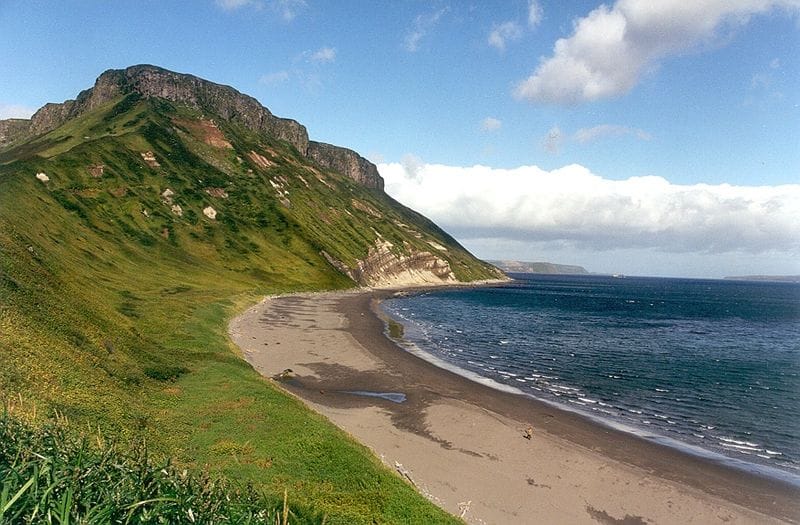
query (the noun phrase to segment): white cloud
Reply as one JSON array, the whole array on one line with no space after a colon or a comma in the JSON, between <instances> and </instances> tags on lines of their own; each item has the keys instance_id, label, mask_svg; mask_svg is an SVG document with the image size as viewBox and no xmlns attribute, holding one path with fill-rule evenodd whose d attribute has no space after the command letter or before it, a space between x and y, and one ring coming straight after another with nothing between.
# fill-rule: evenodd
<instances>
[{"instance_id":1,"label":"white cloud","mask_svg":"<svg viewBox=\"0 0 800 525\"><path fill-rule=\"evenodd\" d=\"M633 136L641 140L649 140L652 138L650 134L643 130L619 125L602 124L589 128L582 128L575 132L573 136L573 140L581 144L585 144L609 137Z\"/></svg>"},{"instance_id":2,"label":"white cloud","mask_svg":"<svg viewBox=\"0 0 800 525\"><path fill-rule=\"evenodd\" d=\"M329 47L324 47L310 54L310 60L313 62L324 63L333 62L336 57L336 49Z\"/></svg>"},{"instance_id":3,"label":"white cloud","mask_svg":"<svg viewBox=\"0 0 800 525\"><path fill-rule=\"evenodd\" d=\"M216 0L216 4L220 7L225 10L234 10L248 6L255 6L259 7L263 4L255 0Z\"/></svg>"},{"instance_id":4,"label":"white cloud","mask_svg":"<svg viewBox=\"0 0 800 525\"><path fill-rule=\"evenodd\" d=\"M31 117L36 110L21 105L9 104L4 104L0 103L0 120L16 118L19 119L27 119Z\"/></svg>"},{"instance_id":5,"label":"white cloud","mask_svg":"<svg viewBox=\"0 0 800 525\"><path fill-rule=\"evenodd\" d=\"M489 45L501 51L505 50L507 44L512 41L516 41L521 39L525 32L522 25L515 21L511 20L498 24L494 24L490 33L487 39ZM531 30L538 26L541 21L543 15L543 11L537 0L529 0L527 18L527 25Z\"/></svg>"},{"instance_id":6,"label":"white cloud","mask_svg":"<svg viewBox=\"0 0 800 525\"><path fill-rule=\"evenodd\" d=\"M266 85L271 86L277 85L288 81L290 77L290 72L283 70L263 75L260 79L259 79L261 83Z\"/></svg>"},{"instance_id":7,"label":"white cloud","mask_svg":"<svg viewBox=\"0 0 800 525\"><path fill-rule=\"evenodd\" d=\"M494 26L488 37L488 44L501 51L505 49L507 41L520 39L523 33L521 27L515 21L510 21Z\"/></svg>"},{"instance_id":8,"label":"white cloud","mask_svg":"<svg viewBox=\"0 0 800 525\"><path fill-rule=\"evenodd\" d=\"M553 126L548 132L542 142L542 147L549 153L555 154L559 153L562 146L565 140L565 138L559 127Z\"/></svg>"},{"instance_id":9,"label":"white cloud","mask_svg":"<svg viewBox=\"0 0 800 525\"><path fill-rule=\"evenodd\" d=\"M537 0L529 0L528 13L528 23L529 27L533 28L537 27L540 23L543 17L543 10L541 6Z\"/></svg>"},{"instance_id":10,"label":"white cloud","mask_svg":"<svg viewBox=\"0 0 800 525\"><path fill-rule=\"evenodd\" d=\"M502 121L496 118L492 117L486 117L481 123L481 129L484 131L490 132L499 130L502 126Z\"/></svg>"},{"instance_id":11,"label":"white cloud","mask_svg":"<svg viewBox=\"0 0 800 525\"><path fill-rule=\"evenodd\" d=\"M583 145L610 138L631 137L644 141L651 140L652 136L647 132L641 129L618 125L606 124L601 124L591 127L581 128L572 134L568 134L564 132L557 126L552 127L541 140L541 147L547 152L553 154L558 154L563 146L570 143L575 143Z\"/></svg>"},{"instance_id":12,"label":"white cloud","mask_svg":"<svg viewBox=\"0 0 800 525\"><path fill-rule=\"evenodd\" d=\"M426 215L461 240L492 238L526 242L550 242L585 250L650 249L676 253L767 253L800 254L800 228L796 219L800 214L800 184L765 187L697 184L678 185L656 176L636 177L620 181L605 179L577 164L549 171L531 165L509 170L482 166L460 167L420 163L418 158L402 163L381 164L378 169L385 180L387 193L401 202Z\"/></svg>"},{"instance_id":13,"label":"white cloud","mask_svg":"<svg viewBox=\"0 0 800 525\"><path fill-rule=\"evenodd\" d=\"M437 11L418 15L415 19L412 29L405 37L404 45L406 50L410 52L416 52L419 48L421 40L429 34L435 27L443 16L449 11L448 6Z\"/></svg>"},{"instance_id":14,"label":"white cloud","mask_svg":"<svg viewBox=\"0 0 800 525\"><path fill-rule=\"evenodd\" d=\"M290 22L298 15L300 11L306 8L307 4L305 0L215 0L216 5L227 11L233 11L244 8L262 9L267 5L285 21Z\"/></svg>"},{"instance_id":15,"label":"white cloud","mask_svg":"<svg viewBox=\"0 0 800 525\"><path fill-rule=\"evenodd\" d=\"M751 16L776 8L783 8L800 11L799 0L617 0L610 8L605 3L574 23L573 35L556 41L551 57L542 60L532 75L518 84L514 96L536 102L568 105L623 95L634 87L643 74L653 69L663 57L682 53L714 38L720 28L745 25Z\"/></svg>"},{"instance_id":16,"label":"white cloud","mask_svg":"<svg viewBox=\"0 0 800 525\"><path fill-rule=\"evenodd\" d=\"M289 22L293 20L299 13L308 6L305 0L272 0L271 5L272 9L278 13L285 21Z\"/></svg>"}]
</instances>

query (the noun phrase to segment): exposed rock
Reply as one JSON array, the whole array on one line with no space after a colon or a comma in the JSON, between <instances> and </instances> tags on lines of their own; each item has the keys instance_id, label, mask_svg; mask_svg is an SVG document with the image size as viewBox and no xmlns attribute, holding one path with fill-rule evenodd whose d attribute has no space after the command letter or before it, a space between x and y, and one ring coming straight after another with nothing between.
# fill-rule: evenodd
<instances>
[{"instance_id":1,"label":"exposed rock","mask_svg":"<svg viewBox=\"0 0 800 525\"><path fill-rule=\"evenodd\" d=\"M50 179L45 173L41 172L35 175L36 179L37 179L43 182L48 182Z\"/></svg>"},{"instance_id":2,"label":"exposed rock","mask_svg":"<svg viewBox=\"0 0 800 525\"><path fill-rule=\"evenodd\" d=\"M167 204L172 204L172 198L174 195L174 193L169 187L162 192L161 197L162 197L162 201Z\"/></svg>"},{"instance_id":3,"label":"exposed rock","mask_svg":"<svg viewBox=\"0 0 800 525\"><path fill-rule=\"evenodd\" d=\"M89 170L90 175L94 178L99 178L103 176L105 167L102 163L97 165L89 166L88 170Z\"/></svg>"},{"instance_id":4,"label":"exposed rock","mask_svg":"<svg viewBox=\"0 0 800 525\"><path fill-rule=\"evenodd\" d=\"M206 144L212 147L222 149L233 149L232 144L227 140L222 132L213 120L205 120L173 119L173 122L188 129L191 134L197 137Z\"/></svg>"},{"instance_id":5,"label":"exposed rock","mask_svg":"<svg viewBox=\"0 0 800 525\"><path fill-rule=\"evenodd\" d=\"M25 136L29 133L31 122L29 119L8 119L6 120L0 120L0 148L15 141L18 138Z\"/></svg>"},{"instance_id":6,"label":"exposed rock","mask_svg":"<svg viewBox=\"0 0 800 525\"><path fill-rule=\"evenodd\" d=\"M203 209L203 214L210 219L214 220L215 219L217 214L216 210L212 207L208 206Z\"/></svg>"},{"instance_id":7,"label":"exposed rock","mask_svg":"<svg viewBox=\"0 0 800 525\"><path fill-rule=\"evenodd\" d=\"M171 208L172 213L178 216L178 217L182 217L183 212L181 206L179 205L172 205Z\"/></svg>"},{"instance_id":8,"label":"exposed rock","mask_svg":"<svg viewBox=\"0 0 800 525\"><path fill-rule=\"evenodd\" d=\"M321 166L328 169L339 172L367 187L383 190L384 186L384 181L377 171L377 167L354 151L344 148L323 143L311 141L308 145L307 156Z\"/></svg>"},{"instance_id":9,"label":"exposed rock","mask_svg":"<svg viewBox=\"0 0 800 525\"><path fill-rule=\"evenodd\" d=\"M226 199L229 195L225 192L223 188L206 188L205 191L208 195L215 197Z\"/></svg>"},{"instance_id":10,"label":"exposed rock","mask_svg":"<svg viewBox=\"0 0 800 525\"><path fill-rule=\"evenodd\" d=\"M376 218L383 218L383 215L377 210L369 204L354 198L351 201L352 206L358 210L363 211L372 216Z\"/></svg>"},{"instance_id":11,"label":"exposed rock","mask_svg":"<svg viewBox=\"0 0 800 525\"><path fill-rule=\"evenodd\" d=\"M275 165L275 163L269 160L265 157L254 151L250 151L247 156L257 165L262 168L267 168Z\"/></svg>"},{"instance_id":12,"label":"exposed rock","mask_svg":"<svg viewBox=\"0 0 800 525\"><path fill-rule=\"evenodd\" d=\"M140 153L142 158L149 166L154 168L156 167L160 167L160 165L152 151L148 151Z\"/></svg>"},{"instance_id":13,"label":"exposed rock","mask_svg":"<svg viewBox=\"0 0 800 525\"><path fill-rule=\"evenodd\" d=\"M437 250L441 251L446 252L448 251L446 247L445 247L440 244L430 240L426 242L432 247Z\"/></svg>"},{"instance_id":14,"label":"exposed rock","mask_svg":"<svg viewBox=\"0 0 800 525\"><path fill-rule=\"evenodd\" d=\"M379 287L404 286L408 285L454 283L458 282L450 267L449 262L429 252L415 250L407 246L405 254L399 254L392 250L393 246L390 242L378 238L370 250L368 256L362 260L353 268L349 267L323 251L322 255L328 260L330 264L362 286Z\"/></svg>"}]
</instances>

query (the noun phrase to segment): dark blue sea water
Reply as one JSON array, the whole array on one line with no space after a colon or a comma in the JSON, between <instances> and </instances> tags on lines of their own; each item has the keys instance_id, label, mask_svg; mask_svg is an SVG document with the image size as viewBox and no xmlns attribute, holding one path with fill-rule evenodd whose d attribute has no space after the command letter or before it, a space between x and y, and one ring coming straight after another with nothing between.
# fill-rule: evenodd
<instances>
[{"instance_id":1,"label":"dark blue sea water","mask_svg":"<svg viewBox=\"0 0 800 525\"><path fill-rule=\"evenodd\" d=\"M625 277L516 275L513 283L490 287L439 291L388 300L383 307L387 313L404 324L406 344L471 377L555 403L659 442L800 484L800 288L799 284Z\"/></svg>"}]
</instances>

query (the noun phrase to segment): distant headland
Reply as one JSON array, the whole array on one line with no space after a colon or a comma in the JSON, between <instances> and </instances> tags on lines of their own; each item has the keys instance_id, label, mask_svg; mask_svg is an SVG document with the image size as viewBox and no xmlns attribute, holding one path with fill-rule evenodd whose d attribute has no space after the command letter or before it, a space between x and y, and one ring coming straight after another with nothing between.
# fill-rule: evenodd
<instances>
[{"instance_id":1,"label":"distant headland","mask_svg":"<svg viewBox=\"0 0 800 525\"><path fill-rule=\"evenodd\" d=\"M510 260L492 260L487 262L499 268L505 272L518 273L552 274L567 275L577 275L590 274L583 266L558 264L547 262L530 262Z\"/></svg>"},{"instance_id":2,"label":"distant headland","mask_svg":"<svg viewBox=\"0 0 800 525\"><path fill-rule=\"evenodd\" d=\"M726 280L749 281L757 281L780 282L800 283L800 275L786 275L782 276L770 275L749 275L745 276L728 276L723 278Z\"/></svg>"}]
</instances>

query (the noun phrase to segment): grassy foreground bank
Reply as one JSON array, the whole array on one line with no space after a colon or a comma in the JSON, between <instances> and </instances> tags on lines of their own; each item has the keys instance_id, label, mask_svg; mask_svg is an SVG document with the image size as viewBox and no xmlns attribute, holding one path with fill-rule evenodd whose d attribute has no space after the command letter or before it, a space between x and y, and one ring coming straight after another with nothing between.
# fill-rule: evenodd
<instances>
[{"instance_id":1,"label":"grassy foreground bank","mask_svg":"<svg viewBox=\"0 0 800 525\"><path fill-rule=\"evenodd\" d=\"M141 182L109 177L98 182L81 173L92 160L73 148L56 162L36 158L0 166L0 398L24 400L21 416L44 425L55 412L70 420L69 433L91 428L125 451L146 440L151 456L198 474L204 470L237 483L250 483L270 501L281 501L286 491L293 509L309 509L307 515L331 524L384 523L450 523L456 521L422 497L378 461L370 451L264 379L240 358L227 336L228 319L266 294L351 287L353 283L322 261L317 248L303 237L301 223L287 222L277 243L270 232L249 223L173 222L162 238L129 230L144 217L139 207L119 206L108 191L94 188L97 184L158 195L150 186L159 175L149 175ZM52 177L48 187L32 176L44 170Z\"/></svg>"},{"instance_id":2,"label":"grassy foreground bank","mask_svg":"<svg viewBox=\"0 0 800 525\"><path fill-rule=\"evenodd\" d=\"M132 93L110 99L49 132L0 149L0 399L24 399L14 413L36 427L47 424L55 413L70 421L64 435L91 429L126 454L145 440L150 456L195 473L204 472L251 486L269 501L282 501L286 492L293 509L310 509L304 516L332 523L449 523L457 521L420 496L361 445L259 375L242 360L226 335L229 318L268 294L349 288L355 283L335 266L356 267L377 245L390 246L398 256L432 249L448 260L456 278L467 281L496 275L428 220L395 202L380 190L367 188L345 175L320 168L287 143L216 114L215 107L197 108ZM22 485L8 488L9 498L32 478L18 477Z\"/></svg>"},{"instance_id":3,"label":"grassy foreground bank","mask_svg":"<svg viewBox=\"0 0 800 525\"><path fill-rule=\"evenodd\" d=\"M81 498L106 497L104 493L91 494L92 486L77 482L101 471L110 464L107 450L91 441L85 442L74 436L86 434L116 443L115 448L132 467L142 460L134 457L144 441L156 461L144 470L160 473L158 466L170 459L177 470L188 469L194 480L180 481L173 470L150 489L140 486L141 494L117 505L120 522L140 523L148 519L127 521L132 514L121 512L137 501L165 497L155 489L183 490L182 497L212 505L208 489L199 478L202 471L222 480L213 484L213 493L241 500L222 509L250 522L263 523L258 516L274 518L284 492L289 494L292 523L404 523L451 523L457 521L424 499L383 465L364 447L262 378L233 352L224 330L231 315L256 296L244 293L235 301L159 300L159 305L172 312L155 314L146 301L139 303L143 313L136 324L139 329L173 335L163 339L175 359L139 363L144 375L137 380L126 377L135 387L135 393L108 385L95 394L75 377L84 364L77 360L72 372L40 363L52 377L63 376L66 380L59 386L61 394L44 403L17 403L16 413L35 423L31 428L6 424L3 445L7 454L14 428L22 433L15 438L18 442L41 442L52 455L65 448L67 457L45 461L38 469L40 478L46 464L75 474L59 481L68 486L51 505L67 505L74 518L89 510ZM153 507L147 516L165 515L169 523L174 512L189 512L185 504L166 504ZM6 503L33 476L31 463L6 490ZM48 431L55 410L69 414L70 424ZM11 505L6 516L13 516L37 497L32 493ZM115 502L103 499L90 502L102 510ZM134 490L135 479L118 483ZM56 480L56 472L51 470L48 480ZM4 483L13 479L3 471ZM219 517L205 522L226 522Z\"/></svg>"}]
</instances>

